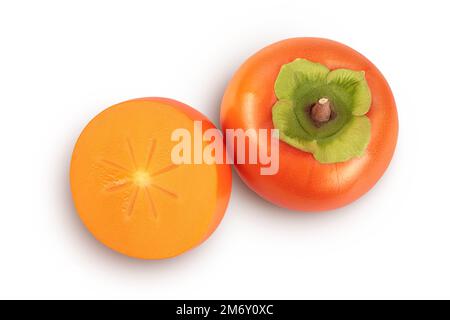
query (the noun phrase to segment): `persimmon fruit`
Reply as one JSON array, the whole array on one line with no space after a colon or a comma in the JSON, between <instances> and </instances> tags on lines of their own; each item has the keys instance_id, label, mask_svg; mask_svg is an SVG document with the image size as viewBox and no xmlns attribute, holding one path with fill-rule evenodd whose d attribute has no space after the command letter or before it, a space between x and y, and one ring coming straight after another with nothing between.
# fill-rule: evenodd
<instances>
[{"instance_id":1,"label":"persimmon fruit","mask_svg":"<svg viewBox=\"0 0 450 320\"><path fill-rule=\"evenodd\" d=\"M181 128L192 131L194 127L194 121L200 121L203 129L207 130L215 127L208 119L197 111L182 103L172 100L160 98L146 98L127 101L108 108L93 119L82 132L73 151L70 173L72 195L78 214L89 231L101 242L110 248L123 254L140 259L162 259L176 256L199 245L216 229L224 214L229 199L231 188L231 170L229 165L217 163L207 164L173 164L171 157L171 151L176 143L170 138L173 131Z\"/></svg>"},{"instance_id":2,"label":"persimmon fruit","mask_svg":"<svg viewBox=\"0 0 450 320\"><path fill-rule=\"evenodd\" d=\"M387 169L395 150L398 133L398 119L395 101L389 85L377 67L361 54L347 46L327 39L313 38L292 38L268 46L250 57L237 71L230 82L223 97L221 108L221 129L279 129L279 172L273 175L260 175L261 164L235 164L237 172L246 184L262 197L281 207L304 211L318 211L334 209L348 204L360 197L373 187ZM259 144L257 139L250 139L249 144Z\"/></svg>"}]
</instances>

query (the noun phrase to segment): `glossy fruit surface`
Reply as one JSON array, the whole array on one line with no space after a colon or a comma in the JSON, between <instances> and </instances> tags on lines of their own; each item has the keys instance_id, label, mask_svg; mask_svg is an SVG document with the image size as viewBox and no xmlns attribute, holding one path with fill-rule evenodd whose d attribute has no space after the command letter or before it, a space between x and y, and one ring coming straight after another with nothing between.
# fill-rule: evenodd
<instances>
[{"instance_id":1,"label":"glossy fruit surface","mask_svg":"<svg viewBox=\"0 0 450 320\"><path fill-rule=\"evenodd\" d=\"M304 59L322 64L331 70L344 69L363 71L372 95L370 110L366 115L370 120L371 126L369 143L363 155L344 162L332 163L320 163L311 154L280 141L279 172L274 175L260 175L261 164L237 164L236 168L240 176L248 186L264 198L280 206L300 211L318 211L334 209L348 204L360 197L373 187L387 169L395 149L398 133L398 118L394 98L387 82L379 70L365 57L351 48L331 40L315 38L292 38L270 45L249 58L239 69L230 82L223 99L221 109L221 121L222 129L273 129L272 109L277 101L274 88L276 80L283 66L297 59Z\"/></svg>"}]
</instances>

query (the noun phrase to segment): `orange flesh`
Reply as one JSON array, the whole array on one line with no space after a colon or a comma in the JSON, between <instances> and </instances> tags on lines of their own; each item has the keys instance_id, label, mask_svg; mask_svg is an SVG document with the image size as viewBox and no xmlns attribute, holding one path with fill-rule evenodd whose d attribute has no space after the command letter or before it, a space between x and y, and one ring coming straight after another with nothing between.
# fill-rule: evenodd
<instances>
[{"instance_id":1,"label":"orange flesh","mask_svg":"<svg viewBox=\"0 0 450 320\"><path fill-rule=\"evenodd\" d=\"M203 124L203 130L214 127L204 116L187 106L172 100L157 98L149 98L129 101L114 106L97 115L83 131L75 147L71 167L71 185L74 202L80 217L86 226L97 239L112 249L129 256L144 259L160 259L176 256L198 245L212 233L220 222L225 211L231 190L231 172L229 165L188 164L174 165L171 160L171 150L178 142L171 141L171 135L174 129L184 128L190 131L193 137L194 120L200 120Z\"/></svg>"}]
</instances>

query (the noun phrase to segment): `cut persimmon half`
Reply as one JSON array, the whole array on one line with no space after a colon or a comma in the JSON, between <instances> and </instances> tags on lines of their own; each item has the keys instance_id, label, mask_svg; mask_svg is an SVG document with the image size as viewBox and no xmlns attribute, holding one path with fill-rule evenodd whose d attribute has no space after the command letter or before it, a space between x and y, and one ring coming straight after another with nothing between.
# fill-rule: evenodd
<instances>
[{"instance_id":1,"label":"cut persimmon half","mask_svg":"<svg viewBox=\"0 0 450 320\"><path fill-rule=\"evenodd\" d=\"M79 137L73 152L70 173L72 195L78 214L89 231L101 242L113 250L132 257L144 259L161 259L177 256L202 243L216 228L224 215L231 191L231 172L229 164L211 163L192 163L174 164L171 158L171 152L177 142L170 139L173 131L179 129L194 131L194 121L201 121L203 130L216 128L205 116L188 106L173 100L161 98L143 98L124 102L111 107L100 113L88 124Z\"/></svg>"}]
</instances>

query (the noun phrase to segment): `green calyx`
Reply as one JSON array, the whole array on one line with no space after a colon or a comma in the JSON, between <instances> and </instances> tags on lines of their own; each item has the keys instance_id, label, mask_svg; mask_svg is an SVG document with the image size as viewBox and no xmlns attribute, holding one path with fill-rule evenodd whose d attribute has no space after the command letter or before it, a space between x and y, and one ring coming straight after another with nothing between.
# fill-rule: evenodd
<instances>
[{"instance_id":1,"label":"green calyx","mask_svg":"<svg viewBox=\"0 0 450 320\"><path fill-rule=\"evenodd\" d=\"M371 123L369 119L365 114L369 111L371 103L371 93L363 71L356 71L345 69L330 70L322 64L312 62L305 59L297 59L292 62L283 65L275 83L275 94L278 99L272 110L272 117L275 129L279 129L279 138L290 145L303 151L312 153L316 160L322 163L332 163L343 162L363 155L370 140Z\"/></svg>"}]
</instances>

